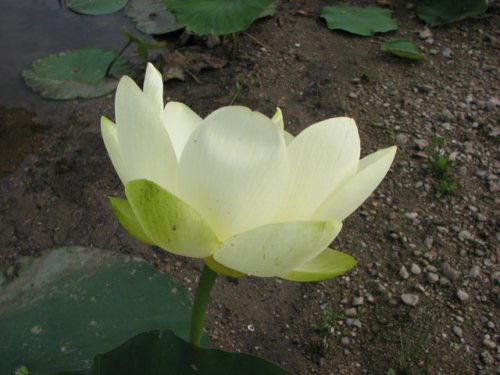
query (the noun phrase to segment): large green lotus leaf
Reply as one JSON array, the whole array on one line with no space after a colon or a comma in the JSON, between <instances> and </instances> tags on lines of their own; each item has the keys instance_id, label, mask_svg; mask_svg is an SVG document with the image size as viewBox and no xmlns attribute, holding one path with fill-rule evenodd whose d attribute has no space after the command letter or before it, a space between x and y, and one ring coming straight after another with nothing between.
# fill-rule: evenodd
<instances>
[{"instance_id":1,"label":"large green lotus leaf","mask_svg":"<svg viewBox=\"0 0 500 375\"><path fill-rule=\"evenodd\" d=\"M391 11L380 7L375 6L361 7L344 4L330 7L323 7L321 17L326 19L328 29L337 29L364 36L369 36L375 33L382 33L392 31L397 29L397 21L391 18Z\"/></svg>"},{"instance_id":2,"label":"large green lotus leaf","mask_svg":"<svg viewBox=\"0 0 500 375\"><path fill-rule=\"evenodd\" d=\"M240 353L229 353L214 349L199 349L178 338L169 331L161 331L157 330L140 334L130 340L126 343L110 352L100 355L95 358L92 370L68 373L64 375L172 375L176 374L184 375L291 375L291 373L280 367L256 356Z\"/></svg>"},{"instance_id":3,"label":"large green lotus leaf","mask_svg":"<svg viewBox=\"0 0 500 375\"><path fill-rule=\"evenodd\" d=\"M108 352L139 333L155 329L171 329L181 337L188 337L190 323L191 305L188 295L178 283L143 260L95 248L65 247L44 252L37 258L25 258L13 267L15 271L0 285L0 375L12 375L17 367L26 366L30 375L41 375L64 371L82 370L90 367L96 354Z\"/></svg>"},{"instance_id":4,"label":"large green lotus leaf","mask_svg":"<svg viewBox=\"0 0 500 375\"><path fill-rule=\"evenodd\" d=\"M262 18L274 16L278 11L277 7L279 2L279 0L272 0L274 1L270 4L259 14L258 18Z\"/></svg>"},{"instance_id":5,"label":"large green lotus leaf","mask_svg":"<svg viewBox=\"0 0 500 375\"><path fill-rule=\"evenodd\" d=\"M413 60L421 60L425 57L422 52L418 46L412 41L406 40L393 40L385 42L381 45L381 51L388 52L400 57Z\"/></svg>"},{"instance_id":6,"label":"large green lotus leaf","mask_svg":"<svg viewBox=\"0 0 500 375\"><path fill-rule=\"evenodd\" d=\"M159 34L163 34L179 30L179 29L184 28L176 23L174 15L166 9L165 0L130 0L125 11L127 16L133 20L136 24L137 29L146 34L150 35Z\"/></svg>"},{"instance_id":7,"label":"large green lotus leaf","mask_svg":"<svg viewBox=\"0 0 500 375\"><path fill-rule=\"evenodd\" d=\"M484 13L487 8L487 0L424 0L417 8L416 13L419 18L428 24L433 25L439 25L459 21L463 19L476 16Z\"/></svg>"},{"instance_id":8,"label":"large green lotus leaf","mask_svg":"<svg viewBox=\"0 0 500 375\"><path fill-rule=\"evenodd\" d=\"M108 49L88 48L54 54L39 59L34 62L31 69L23 71L22 75L27 85L35 91L39 92L43 97L62 100L67 99L98 97L109 93L116 89L119 79L122 75L130 73L132 65L121 55L114 63L107 77L106 71L117 55L116 51Z\"/></svg>"},{"instance_id":9,"label":"large green lotus leaf","mask_svg":"<svg viewBox=\"0 0 500 375\"><path fill-rule=\"evenodd\" d=\"M101 15L113 13L125 7L128 0L65 0L66 6L70 9L77 13L88 15Z\"/></svg>"},{"instance_id":10,"label":"large green lotus leaf","mask_svg":"<svg viewBox=\"0 0 500 375\"><path fill-rule=\"evenodd\" d=\"M198 35L214 34L221 35L237 32L245 30L259 17L269 12L270 6L277 0L254 0L250 1L246 0L166 0L167 8L175 14L178 23L185 26Z\"/></svg>"}]
</instances>

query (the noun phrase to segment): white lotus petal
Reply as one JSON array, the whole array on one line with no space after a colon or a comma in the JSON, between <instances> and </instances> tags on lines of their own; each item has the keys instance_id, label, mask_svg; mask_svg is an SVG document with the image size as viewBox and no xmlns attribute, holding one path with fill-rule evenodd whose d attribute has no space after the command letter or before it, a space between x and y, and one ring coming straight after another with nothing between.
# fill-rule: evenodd
<instances>
[{"instance_id":1,"label":"white lotus petal","mask_svg":"<svg viewBox=\"0 0 500 375\"><path fill-rule=\"evenodd\" d=\"M290 174L286 198L274 221L309 219L313 214L341 182L355 173L359 162L360 146L358 131L353 119L341 117L323 121L310 126L300 133L288 146L290 162Z\"/></svg>"},{"instance_id":2,"label":"white lotus petal","mask_svg":"<svg viewBox=\"0 0 500 375\"><path fill-rule=\"evenodd\" d=\"M163 80L160 72L149 62L147 65L143 87L144 93L153 106L158 112L162 111L164 106L163 95Z\"/></svg>"},{"instance_id":3,"label":"white lotus petal","mask_svg":"<svg viewBox=\"0 0 500 375\"><path fill-rule=\"evenodd\" d=\"M285 142L287 145L287 146L294 140L295 136L292 135L292 134L285 130L284 132L284 136Z\"/></svg>"},{"instance_id":4,"label":"white lotus petal","mask_svg":"<svg viewBox=\"0 0 500 375\"><path fill-rule=\"evenodd\" d=\"M115 106L118 138L124 166L128 170L126 182L137 179L145 179L155 182L168 191L175 192L177 169L177 161L174 150L162 120L161 115L137 86L129 77L123 77L119 83L116 95Z\"/></svg>"},{"instance_id":5,"label":"white lotus petal","mask_svg":"<svg viewBox=\"0 0 500 375\"><path fill-rule=\"evenodd\" d=\"M365 157L360 161L358 170L356 174L344 183L335 191L331 195L314 215L313 218L319 220L335 220L342 221L364 202L380 183L389 169L395 155L396 147L395 146L380 150Z\"/></svg>"},{"instance_id":6,"label":"white lotus petal","mask_svg":"<svg viewBox=\"0 0 500 375\"><path fill-rule=\"evenodd\" d=\"M197 210L210 224L221 240L235 234L269 222L280 203L285 190L288 171L286 146L281 132L268 117L244 107L233 106L221 108L210 115L198 126L189 139L180 160L179 173L179 193L181 198Z\"/></svg>"},{"instance_id":7,"label":"white lotus petal","mask_svg":"<svg viewBox=\"0 0 500 375\"><path fill-rule=\"evenodd\" d=\"M330 243L340 231L342 225L338 222L306 221L296 222L276 223L263 226L227 239L214 254L214 259L225 266L237 271L252 275L264 277L271 277L285 274L320 254Z\"/></svg>"},{"instance_id":8,"label":"white lotus petal","mask_svg":"<svg viewBox=\"0 0 500 375\"><path fill-rule=\"evenodd\" d=\"M118 142L118 138L116 126L114 123L104 116L101 116L101 133L106 149L114 167L119 177L124 185L129 179L128 175L129 171L125 167Z\"/></svg>"},{"instance_id":9,"label":"white lotus petal","mask_svg":"<svg viewBox=\"0 0 500 375\"><path fill-rule=\"evenodd\" d=\"M164 117L164 123L171 140L173 146L178 160L188 139L194 130L201 122L202 118L199 116L187 106L185 104L177 102L169 102L165 107L163 115Z\"/></svg>"}]
</instances>

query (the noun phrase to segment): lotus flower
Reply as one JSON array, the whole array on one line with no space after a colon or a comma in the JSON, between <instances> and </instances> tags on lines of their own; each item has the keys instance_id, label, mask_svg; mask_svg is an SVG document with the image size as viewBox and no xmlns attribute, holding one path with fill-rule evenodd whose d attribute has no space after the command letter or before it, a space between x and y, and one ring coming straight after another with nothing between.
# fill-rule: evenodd
<instances>
[{"instance_id":1,"label":"lotus flower","mask_svg":"<svg viewBox=\"0 0 500 375\"><path fill-rule=\"evenodd\" d=\"M277 277L298 281L315 281L333 277L343 273L355 265L356 261L351 256L328 247L340 231L344 220L366 199L382 180L391 165L397 148L391 147L377 151L360 160L360 141L355 121L345 117L333 118L311 125L295 138L285 131L280 110L271 118L242 106L231 106L220 108L203 119L182 103L170 102L164 106L162 75L149 63L142 92L131 78L124 76L119 83L115 99L116 124L103 116L101 123L102 136L112 162L125 188L126 199L109 198L115 216L130 234L146 243L158 246L174 254L204 259L207 265L217 272L232 276L246 274L264 277Z\"/></svg>"}]
</instances>

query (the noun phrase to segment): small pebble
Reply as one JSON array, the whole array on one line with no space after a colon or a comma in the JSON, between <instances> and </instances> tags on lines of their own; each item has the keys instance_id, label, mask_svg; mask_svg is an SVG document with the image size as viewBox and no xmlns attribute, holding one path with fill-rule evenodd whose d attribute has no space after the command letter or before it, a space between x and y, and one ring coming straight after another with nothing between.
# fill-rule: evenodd
<instances>
[{"instance_id":1,"label":"small pebble","mask_svg":"<svg viewBox=\"0 0 500 375\"><path fill-rule=\"evenodd\" d=\"M415 144L417 149L420 150L422 150L428 147L429 143L427 140L423 139L418 139L414 141Z\"/></svg>"},{"instance_id":2,"label":"small pebble","mask_svg":"<svg viewBox=\"0 0 500 375\"><path fill-rule=\"evenodd\" d=\"M450 285L450 280L443 276L442 275L439 279L439 282L441 286L446 286Z\"/></svg>"},{"instance_id":3,"label":"small pebble","mask_svg":"<svg viewBox=\"0 0 500 375\"><path fill-rule=\"evenodd\" d=\"M458 326L453 326L453 332L457 337L462 338L463 336L463 332L462 328L461 328Z\"/></svg>"},{"instance_id":4,"label":"small pebble","mask_svg":"<svg viewBox=\"0 0 500 375\"><path fill-rule=\"evenodd\" d=\"M418 264L414 263L412 263L411 268L410 270L412 274L417 275L421 274L422 270L420 266Z\"/></svg>"},{"instance_id":5,"label":"small pebble","mask_svg":"<svg viewBox=\"0 0 500 375\"><path fill-rule=\"evenodd\" d=\"M442 52L443 57L448 58L450 58L452 54L452 50L450 48L446 47L445 47Z\"/></svg>"},{"instance_id":6,"label":"small pebble","mask_svg":"<svg viewBox=\"0 0 500 375\"><path fill-rule=\"evenodd\" d=\"M401 295L401 299L403 303L409 306L411 306L413 307L417 305L419 301L419 296L414 294L405 293Z\"/></svg>"},{"instance_id":7,"label":"small pebble","mask_svg":"<svg viewBox=\"0 0 500 375\"><path fill-rule=\"evenodd\" d=\"M424 286L420 285L422 284L416 283L418 284L415 284L414 288L418 291L422 293L425 293L425 289Z\"/></svg>"},{"instance_id":8,"label":"small pebble","mask_svg":"<svg viewBox=\"0 0 500 375\"><path fill-rule=\"evenodd\" d=\"M401 133L396 136L396 143L401 147L407 144L408 140L408 136L405 134L404 134Z\"/></svg>"},{"instance_id":9,"label":"small pebble","mask_svg":"<svg viewBox=\"0 0 500 375\"><path fill-rule=\"evenodd\" d=\"M442 266L442 271L444 276L448 279L452 281L457 281L460 276L460 272L451 267L448 263L444 263Z\"/></svg>"},{"instance_id":10,"label":"small pebble","mask_svg":"<svg viewBox=\"0 0 500 375\"><path fill-rule=\"evenodd\" d=\"M463 230L459 232L458 237L460 239L465 241L466 240L471 240L473 238L472 234L468 231L467 230Z\"/></svg>"},{"instance_id":11,"label":"small pebble","mask_svg":"<svg viewBox=\"0 0 500 375\"><path fill-rule=\"evenodd\" d=\"M485 349L482 353L481 351L481 358L484 364L488 365L492 365L495 361L494 357L487 351Z\"/></svg>"},{"instance_id":12,"label":"small pebble","mask_svg":"<svg viewBox=\"0 0 500 375\"><path fill-rule=\"evenodd\" d=\"M349 308L345 310L344 313L347 317L355 317L357 315L357 311L356 308Z\"/></svg>"},{"instance_id":13,"label":"small pebble","mask_svg":"<svg viewBox=\"0 0 500 375\"><path fill-rule=\"evenodd\" d=\"M373 304L375 303L375 299L372 294L368 294L366 297L366 298L368 302L368 303Z\"/></svg>"},{"instance_id":14,"label":"small pebble","mask_svg":"<svg viewBox=\"0 0 500 375\"><path fill-rule=\"evenodd\" d=\"M431 237L426 237L425 241L424 239L424 244L427 248L428 249L430 250L432 248L433 244L433 238Z\"/></svg>"},{"instance_id":15,"label":"small pebble","mask_svg":"<svg viewBox=\"0 0 500 375\"><path fill-rule=\"evenodd\" d=\"M437 256L437 253L434 251L430 251L425 253L424 254L424 258L425 258L431 262L435 260Z\"/></svg>"},{"instance_id":16,"label":"small pebble","mask_svg":"<svg viewBox=\"0 0 500 375\"><path fill-rule=\"evenodd\" d=\"M431 272L428 272L426 275L426 276L428 283L433 284L437 283L439 280L439 275L435 273Z\"/></svg>"},{"instance_id":17,"label":"small pebble","mask_svg":"<svg viewBox=\"0 0 500 375\"><path fill-rule=\"evenodd\" d=\"M402 266L399 272L400 277L406 280L407 278L408 280L409 274L405 266Z\"/></svg>"},{"instance_id":18,"label":"small pebble","mask_svg":"<svg viewBox=\"0 0 500 375\"><path fill-rule=\"evenodd\" d=\"M342 337L341 342L342 345L344 346L348 346L350 345L350 341L348 337Z\"/></svg>"},{"instance_id":19,"label":"small pebble","mask_svg":"<svg viewBox=\"0 0 500 375\"><path fill-rule=\"evenodd\" d=\"M437 269L436 267L431 265L427 265L425 268L426 271L434 273L437 273Z\"/></svg>"},{"instance_id":20,"label":"small pebble","mask_svg":"<svg viewBox=\"0 0 500 375\"><path fill-rule=\"evenodd\" d=\"M460 289L458 289L456 293L456 297L461 301L464 302L468 300L469 298L469 294L464 291Z\"/></svg>"},{"instance_id":21,"label":"small pebble","mask_svg":"<svg viewBox=\"0 0 500 375\"><path fill-rule=\"evenodd\" d=\"M469 271L468 276L470 278L474 278L478 277L481 271L480 267L477 265L473 265Z\"/></svg>"},{"instance_id":22,"label":"small pebble","mask_svg":"<svg viewBox=\"0 0 500 375\"><path fill-rule=\"evenodd\" d=\"M496 343L492 340L488 338L485 338L482 343L483 343L483 345L489 349L495 349L496 347Z\"/></svg>"},{"instance_id":23,"label":"small pebble","mask_svg":"<svg viewBox=\"0 0 500 375\"><path fill-rule=\"evenodd\" d=\"M356 306L363 305L364 303L364 298L362 297L354 297L352 302L352 306Z\"/></svg>"},{"instance_id":24,"label":"small pebble","mask_svg":"<svg viewBox=\"0 0 500 375\"><path fill-rule=\"evenodd\" d=\"M351 319L347 319L347 321L346 321L348 326L353 326L359 328L363 327L362 326L362 324L360 320L358 319L353 319L349 318Z\"/></svg>"}]
</instances>

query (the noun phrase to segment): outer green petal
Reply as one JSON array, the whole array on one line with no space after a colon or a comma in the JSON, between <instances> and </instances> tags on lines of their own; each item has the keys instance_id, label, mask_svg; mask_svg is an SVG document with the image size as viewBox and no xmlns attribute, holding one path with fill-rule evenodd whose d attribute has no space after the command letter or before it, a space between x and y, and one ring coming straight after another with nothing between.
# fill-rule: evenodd
<instances>
[{"instance_id":1,"label":"outer green petal","mask_svg":"<svg viewBox=\"0 0 500 375\"><path fill-rule=\"evenodd\" d=\"M244 107L231 106L222 108L212 113L198 126L189 139L186 145L179 164L179 196L199 212L210 224L221 240L271 221L276 210L279 206L286 188L286 183L288 176L288 156L282 133L268 117Z\"/></svg>"},{"instance_id":2,"label":"outer green petal","mask_svg":"<svg viewBox=\"0 0 500 375\"><path fill-rule=\"evenodd\" d=\"M144 231L154 244L172 253L189 257L202 258L208 257L216 250L220 243L213 231L198 213L194 209L174 195L163 189L153 182L146 180L135 180L125 185L125 192L130 204Z\"/></svg>"},{"instance_id":3,"label":"outer green petal","mask_svg":"<svg viewBox=\"0 0 500 375\"><path fill-rule=\"evenodd\" d=\"M123 184L124 184L129 180L127 167L125 168L118 141L118 137L117 132L116 125L106 117L102 116L101 119L101 133L106 149L114 167Z\"/></svg>"},{"instance_id":4,"label":"outer green petal","mask_svg":"<svg viewBox=\"0 0 500 375\"><path fill-rule=\"evenodd\" d=\"M343 184L331 195L314 215L313 218L319 220L335 220L342 221L364 202L380 183L386 174L394 158L396 151L396 146L380 150L367 156L360 161L357 174Z\"/></svg>"},{"instance_id":5,"label":"outer green petal","mask_svg":"<svg viewBox=\"0 0 500 375\"><path fill-rule=\"evenodd\" d=\"M204 258L205 264L211 268L211 269L219 274L226 276L231 277L237 278L245 276L245 274L234 270L227 267L219 263L214 260L213 256L209 256L211 257Z\"/></svg>"},{"instance_id":6,"label":"outer green petal","mask_svg":"<svg viewBox=\"0 0 500 375\"><path fill-rule=\"evenodd\" d=\"M132 209L132 208L127 200L113 197L109 197L109 202L111 206L113 213L119 222L128 232L131 235L140 241L150 245L154 242L147 236Z\"/></svg>"},{"instance_id":7,"label":"outer green petal","mask_svg":"<svg viewBox=\"0 0 500 375\"><path fill-rule=\"evenodd\" d=\"M178 160L179 160L183 150L190 136L195 129L201 122L202 118L199 116L187 106L185 104L177 102L169 102L165 107L163 115L164 119L164 123L171 140Z\"/></svg>"},{"instance_id":8,"label":"outer green petal","mask_svg":"<svg viewBox=\"0 0 500 375\"><path fill-rule=\"evenodd\" d=\"M288 146L290 162L290 174L286 198L273 221L297 220L309 219L326 199L342 181L355 174L358 166L360 151L360 141L356 125L353 119L345 117L340 117L323 121L310 126L300 133Z\"/></svg>"},{"instance_id":9,"label":"outer green petal","mask_svg":"<svg viewBox=\"0 0 500 375\"><path fill-rule=\"evenodd\" d=\"M163 80L160 72L150 63L148 62L145 77L143 87L143 91L145 95L148 99L154 108L160 113L163 111Z\"/></svg>"},{"instance_id":10,"label":"outer green petal","mask_svg":"<svg viewBox=\"0 0 500 375\"><path fill-rule=\"evenodd\" d=\"M226 240L214 255L214 259L225 266L243 273L263 277L270 277L282 275L288 272L315 257L325 249L340 231L342 224L338 222L328 221L302 221L270 224L236 235Z\"/></svg>"},{"instance_id":11,"label":"outer green petal","mask_svg":"<svg viewBox=\"0 0 500 375\"><path fill-rule=\"evenodd\" d=\"M356 259L349 255L339 251L328 248L319 254L318 256L289 272L280 276L281 278L292 281L306 282L313 281L319 281L339 276L346 272L356 265Z\"/></svg>"},{"instance_id":12,"label":"outer green petal","mask_svg":"<svg viewBox=\"0 0 500 375\"><path fill-rule=\"evenodd\" d=\"M130 78L125 76L120 80L117 90L115 104L117 130L119 143L124 165L128 172L129 181L137 179L146 179L156 182L169 191L176 192L177 159L169 137L163 123L162 113L137 86Z\"/></svg>"}]
</instances>

